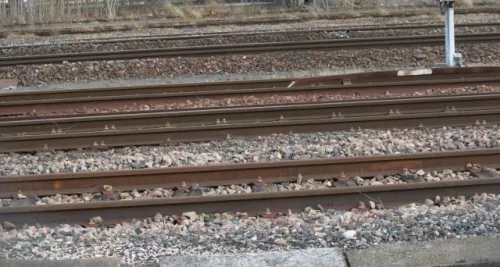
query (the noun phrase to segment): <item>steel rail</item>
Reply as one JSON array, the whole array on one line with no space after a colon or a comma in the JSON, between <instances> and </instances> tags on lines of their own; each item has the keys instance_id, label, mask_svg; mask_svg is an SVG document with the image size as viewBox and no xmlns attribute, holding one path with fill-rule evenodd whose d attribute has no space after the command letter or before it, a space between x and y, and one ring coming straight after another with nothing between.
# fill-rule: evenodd
<instances>
[{"instance_id":1,"label":"steel rail","mask_svg":"<svg viewBox=\"0 0 500 267\"><path fill-rule=\"evenodd\" d=\"M495 124L500 124L500 109L489 109L487 110L471 110L451 112L441 112L372 116L348 117L331 117L331 115L318 118L311 117L292 120L287 119L263 122L247 123L226 123L206 125L186 126L174 126L166 125L162 127L142 129L106 130L95 132L61 133L4 137L0 137L0 152L25 152L84 148L101 148L137 145L145 145L168 144L180 142L190 142L220 140L232 137L240 137L294 132L299 133L350 130L360 128L380 129L430 127L475 125L479 122Z\"/></svg>"},{"instance_id":2,"label":"steel rail","mask_svg":"<svg viewBox=\"0 0 500 267\"><path fill-rule=\"evenodd\" d=\"M383 204L385 208L389 208L411 203L422 203L425 198L434 199L437 195L446 196L462 196L470 197L479 192L498 194L500 190L500 181L499 177L476 180L446 181L423 183L347 188L316 189L290 192L257 193L249 194L177 198L85 203L73 204L61 204L38 206L10 207L0 208L0 219L19 225L28 224L88 224L90 218L100 216L104 220L103 224L113 224L140 218L152 217L158 213L165 215L179 215L187 211L194 211L200 213L246 212L249 216L264 215L267 208L275 212L285 213L289 210L296 212L302 211L307 207L316 207L320 205L326 209L348 209L355 208L359 203L375 199Z\"/></svg>"},{"instance_id":3,"label":"steel rail","mask_svg":"<svg viewBox=\"0 0 500 267\"><path fill-rule=\"evenodd\" d=\"M378 174L388 175L400 172L403 168L431 170L440 169L463 170L467 163L479 163L486 167L496 168L500 167L498 159L500 155L500 147L490 149L476 149L453 151L391 155L351 157L304 160L297 160L257 163L227 164L187 167L176 167L130 170L48 174L19 176L8 176L0 177L0 197L12 197L20 190L26 195L35 195L40 196L60 194L79 194L87 192L100 192L103 185L111 185L115 191L140 190L159 188L174 188L180 185L183 181L189 184L198 184L202 186L211 186L250 183L254 183L259 176L267 183L295 181L299 173L306 179L324 180L339 176L342 172L351 176L372 177Z\"/></svg>"},{"instance_id":4,"label":"steel rail","mask_svg":"<svg viewBox=\"0 0 500 267\"><path fill-rule=\"evenodd\" d=\"M6 66L32 64L44 64L83 61L114 60L122 60L143 58L160 57L201 56L207 56L240 53L259 53L284 51L305 50L344 49L369 48L380 47L384 48L398 46L431 45L441 45L444 41L444 37L439 35L434 35L430 36L416 36L394 37L372 38L348 39L340 40L326 40L287 42L256 43L227 45L182 47L135 50L109 51L90 52L82 53L58 54L14 57L0 57L0 66ZM500 41L500 33L490 33L488 34L469 34L456 36L456 41L462 43L473 43L496 42Z\"/></svg>"},{"instance_id":5,"label":"steel rail","mask_svg":"<svg viewBox=\"0 0 500 267\"><path fill-rule=\"evenodd\" d=\"M343 188L320 189L286 192L261 193L215 196L206 196L177 198L99 202L71 204L60 204L37 206L9 207L0 208L0 221L7 221L16 225L31 224L78 224L87 225L90 219L99 216L104 219L103 224L115 224L134 219L152 217L158 213L165 215L180 215L184 212L191 211L207 214L229 212L246 212L249 216L264 215L267 208L274 212L280 212L286 214L288 210L295 212L301 212L307 207L317 208L319 204L326 209L345 210L355 208L361 202L365 202L375 199L383 204L385 209L411 203L422 203L425 198L434 199L437 195L444 196L461 196L470 197L479 192L500 194L500 177L480 179L455 181L444 181L424 183L404 184Z\"/></svg>"},{"instance_id":6,"label":"steel rail","mask_svg":"<svg viewBox=\"0 0 500 267\"><path fill-rule=\"evenodd\" d=\"M14 101L0 102L0 116L15 115L30 113L45 113L66 110L81 110L106 107L107 108L120 108L142 104L152 105L174 103L189 101L198 101L200 98L205 99L221 99L231 97L243 97L247 96L260 97L266 97L280 95L292 96L297 95L317 94L366 95L382 94L387 92L392 93L403 93L432 88L433 89L446 88L473 85L500 85L500 77L486 77L484 78L456 79L436 80L423 80L396 82L370 83L346 85L336 85L296 87L285 87L229 90L214 90L172 93L137 95L109 96L110 97L89 97L23 101Z\"/></svg>"},{"instance_id":7,"label":"steel rail","mask_svg":"<svg viewBox=\"0 0 500 267\"><path fill-rule=\"evenodd\" d=\"M190 39L213 38L254 35L261 34L267 35L276 34L316 33L318 32L333 31L358 32L365 31L377 31L400 30L436 29L444 28L442 24L385 24L384 26L378 25L371 25L353 26L347 25L343 26L323 27L318 27L292 30L272 31L267 30L261 31L241 31L237 32L231 31L201 33L186 34L152 35L143 36L102 38L90 39L83 39L83 42L69 42L63 44L97 43L107 43L128 42L150 40L181 40ZM455 24L455 28L466 27L493 27L500 26L500 23L496 22L464 23ZM10 48L23 47L22 45L20 46L5 46L0 48ZM49 44L39 44L42 45L51 45Z\"/></svg>"},{"instance_id":8,"label":"steel rail","mask_svg":"<svg viewBox=\"0 0 500 267\"><path fill-rule=\"evenodd\" d=\"M0 121L0 136L32 135L58 133L63 133L91 132L107 130L112 130L160 128L167 124L171 127L188 126L213 125L219 123L242 123L273 122L280 119L293 120L317 118L329 118L333 115L345 117L378 116L388 115L392 111L393 115L402 114L442 112L453 112L471 110L483 110L500 108L500 93L486 94L430 97L416 97L373 100L344 101L334 102L272 105L182 110L135 112L116 114L89 114L81 116L48 116L44 118L32 117L23 120L13 121ZM63 136L59 134L55 136Z\"/></svg>"},{"instance_id":9,"label":"steel rail","mask_svg":"<svg viewBox=\"0 0 500 267\"><path fill-rule=\"evenodd\" d=\"M346 26L324 27L311 28L295 30L273 31L256 31L230 32L232 31L186 34L150 35L140 36L86 39L78 39L81 41L61 43L64 45L78 45L91 43L94 44L104 44L128 42L157 41L172 41L198 39L211 38L219 38L239 36L265 35L286 34L316 33L320 32L337 31L355 32L368 31L410 30L431 29L439 29L444 28L442 24L392 24L382 26L378 25L356 26ZM493 27L500 26L500 23L496 22L488 22L484 23L464 23L456 24L455 27L486 27L491 26ZM4 46L0 46L0 49L11 49L48 46L54 46L54 44L46 43L40 44L18 45Z\"/></svg>"},{"instance_id":10,"label":"steel rail","mask_svg":"<svg viewBox=\"0 0 500 267\"><path fill-rule=\"evenodd\" d=\"M253 80L227 81L218 82L200 83L168 84L140 86L128 86L114 87L92 88L73 90L45 90L24 92L0 93L0 103L16 101L27 101L72 98L82 98L110 96L143 95L150 94L186 93L221 90L258 89L280 87L302 87L323 84L334 85L372 83L413 81L432 80L443 80L496 77L500 76L500 67L466 67L462 68L431 68L423 70L430 74L420 75L421 70L385 71L370 72L311 77Z\"/></svg>"},{"instance_id":11,"label":"steel rail","mask_svg":"<svg viewBox=\"0 0 500 267\"><path fill-rule=\"evenodd\" d=\"M112 96L132 96L139 97L145 95L165 94L174 93L185 93L224 90L254 89L257 88L272 88L276 87L283 88L288 86L296 79L288 78L282 79L245 80L237 81L216 82L204 83L167 84L154 85L138 86L105 87L80 89L52 90L48 90L8 93L0 93L0 103L6 103L18 101L34 101L39 100L62 99L89 98ZM484 75L491 76L500 74L500 67L498 71L492 72ZM479 73L471 73L470 76L477 75Z\"/></svg>"}]
</instances>

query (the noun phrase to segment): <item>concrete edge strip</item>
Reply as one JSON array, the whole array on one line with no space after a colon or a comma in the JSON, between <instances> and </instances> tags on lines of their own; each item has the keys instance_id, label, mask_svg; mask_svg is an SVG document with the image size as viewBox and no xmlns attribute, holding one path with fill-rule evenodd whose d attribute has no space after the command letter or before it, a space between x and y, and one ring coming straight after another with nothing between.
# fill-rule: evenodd
<instances>
[{"instance_id":1,"label":"concrete edge strip","mask_svg":"<svg viewBox=\"0 0 500 267\"><path fill-rule=\"evenodd\" d=\"M431 267L444 266L491 266L486 264L496 263L496 266L500 266L500 254L498 253L500 245L500 238L475 237L473 238L466 238L442 240L437 240L425 242L397 243L382 245L368 249L362 250L352 250L345 253L347 257L350 267L369 267L382 266L386 267L415 266Z\"/></svg>"}]
</instances>

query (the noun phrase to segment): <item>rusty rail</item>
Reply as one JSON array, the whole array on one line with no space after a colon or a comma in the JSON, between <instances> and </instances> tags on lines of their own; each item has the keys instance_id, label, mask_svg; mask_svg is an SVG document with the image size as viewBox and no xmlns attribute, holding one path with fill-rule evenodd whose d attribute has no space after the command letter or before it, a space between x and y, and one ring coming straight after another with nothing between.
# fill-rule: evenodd
<instances>
[{"instance_id":1,"label":"rusty rail","mask_svg":"<svg viewBox=\"0 0 500 267\"><path fill-rule=\"evenodd\" d=\"M319 204L325 208L346 209L356 207L360 201L376 199L383 203L385 208L415 202L420 202L427 198L433 198L437 195L446 196L470 196L479 192L500 194L500 177L467 180L357 187L308 190L289 192L257 193L238 195L187 197L161 199L100 202L73 204L62 204L39 206L8 207L0 208L0 220L20 224L36 224L75 223L86 224L91 217L101 216L107 224L139 218L151 217L158 212L169 215L190 211L207 213L226 212L247 212L251 215L263 214L267 207L274 212L299 211L307 207L315 207ZM145 184L152 181L157 185L167 186L182 180L201 182L209 180L213 183L244 182L251 181L258 175L270 180L286 181L294 179L298 173L305 174L307 178L331 177L346 169L349 173L363 175L372 172L380 173L397 171L404 167L429 169L446 168L463 170L463 165L471 161L500 166L494 158L499 156L500 151L496 149L466 151L352 158L253 164L240 164L220 166L185 168L176 168L140 171L96 173L64 175L49 175L33 178L28 182L26 177L0 178L1 183L6 184L3 180L8 179L10 183L17 182L17 186L11 186L9 190L17 190L25 183L23 188L36 186L39 191L44 186L55 187L57 193L66 192L63 184L83 185L83 182L78 183L78 178L92 180L94 185L111 182L109 174L113 173L115 181L128 188L151 187ZM126 177L134 172L136 178ZM139 182L135 184L129 184L133 181Z\"/></svg>"},{"instance_id":2,"label":"rusty rail","mask_svg":"<svg viewBox=\"0 0 500 267\"><path fill-rule=\"evenodd\" d=\"M500 194L500 177L475 180L450 181L438 182L343 188L320 189L289 192L259 193L236 195L212 196L159 199L85 203L36 206L12 207L0 208L0 221L7 221L17 225L30 224L88 224L90 218L98 216L104 219L104 224L113 224L131 220L135 218L142 218L153 217L157 212L166 215L179 215L187 211L194 211L201 213L246 212L251 216L263 215L267 208L275 212L286 213L289 209L293 212L301 212L307 207L315 208L319 205L326 209L350 209L356 207L360 201L366 202L372 199L382 202L385 208L389 208L411 203L422 203L425 198L434 199L436 195L445 196L464 196L469 197L478 192Z\"/></svg>"},{"instance_id":3,"label":"rusty rail","mask_svg":"<svg viewBox=\"0 0 500 267\"><path fill-rule=\"evenodd\" d=\"M245 123L225 123L208 125L186 126L177 126L165 125L159 128L114 130L107 130L96 132L62 133L4 137L0 138L0 152L24 152L82 148L101 148L137 145L145 145L168 144L179 142L193 142L200 141L221 140L232 137L240 137L256 135L266 135L276 133L285 133L294 132L299 133L333 131L337 131L364 128L380 129L429 127L474 125L480 122L494 124L500 123L500 109L490 109L486 110L479 110L448 112L439 112L374 116L348 117L330 116L326 118L306 118L294 120L280 119L271 122Z\"/></svg>"},{"instance_id":4,"label":"rusty rail","mask_svg":"<svg viewBox=\"0 0 500 267\"><path fill-rule=\"evenodd\" d=\"M483 67L445 68L434 68L414 70L386 71L368 72L300 78L293 78L273 79L229 81L202 83L169 84L138 86L129 86L113 87L93 88L73 90L45 90L24 92L0 93L0 103L20 101L28 101L58 99L91 98L111 96L127 96L132 95L135 97L145 95L180 93L199 93L208 91L227 90L231 91L236 90L247 89L282 88L287 87L291 88L324 85L357 85L369 83L376 83L422 81L430 80L435 81L478 78L494 78L500 76L500 67L494 66L491 67L485 66Z\"/></svg>"},{"instance_id":5,"label":"rusty rail","mask_svg":"<svg viewBox=\"0 0 500 267\"><path fill-rule=\"evenodd\" d=\"M19 101L56 100L83 98L91 98L117 96L130 96L141 97L145 95L171 94L174 93L198 93L210 91L236 90L262 88L272 88L276 87L281 88L289 86L295 79L286 78L284 79L275 79L253 80L201 83L169 84L138 86L107 87L99 88L59 90L47 90L23 92L5 93L0 93L0 103L7 103ZM500 68L494 72L490 72L488 76L490 77L500 72Z\"/></svg>"},{"instance_id":6,"label":"rusty rail","mask_svg":"<svg viewBox=\"0 0 500 267\"><path fill-rule=\"evenodd\" d=\"M500 77L469 78L465 78L438 80L434 80L430 77L426 77L421 80L411 80L392 82L368 83L338 85L310 86L299 86L268 88L225 90L204 90L188 92L151 94L139 95L106 96L100 97L84 97L40 100L24 101L9 101L8 98L13 97L17 98L29 96L29 93L22 93L22 95L6 94L3 97L0 93L0 116L13 115L17 115L27 113L45 113L66 110L80 110L105 107L108 108L121 108L125 106L133 106L139 104L145 104L152 105L189 101L196 101L201 98L208 99L219 99L231 97L242 97L246 96L265 97L279 95L283 95L326 94L369 95L380 94L387 92L396 93L413 92L420 89L431 89L446 88L473 85L500 85ZM310 84L314 82L304 79L303 83ZM319 77L316 83L322 82ZM3 99L7 99L7 101L2 102Z\"/></svg>"},{"instance_id":7,"label":"rusty rail","mask_svg":"<svg viewBox=\"0 0 500 267\"><path fill-rule=\"evenodd\" d=\"M0 94L0 102L25 101L74 98L89 98L109 96L140 95L150 94L183 93L223 90L233 90L263 88L284 87L303 87L324 84L332 85L376 83L389 82L402 82L432 80L446 80L480 78L488 78L497 77L500 73L500 67L494 66L483 66L481 67L447 68L434 68L410 70L366 72L337 75L295 78L252 80L229 81L201 83L165 84L157 85L135 86L107 87L72 90L46 90L25 92L3 93Z\"/></svg>"},{"instance_id":8,"label":"rusty rail","mask_svg":"<svg viewBox=\"0 0 500 267\"><path fill-rule=\"evenodd\" d=\"M112 185L115 190L119 191L136 189L140 190L160 187L165 188L173 188L180 185L184 181L189 184L197 183L201 186L228 185L255 182L260 175L266 182L277 182L294 181L299 173L306 179L312 178L318 180L336 178L343 172L348 175L366 177L374 176L378 174L394 174L405 168L430 170L439 169L463 170L467 163L479 163L492 168L500 167L498 159L500 155L500 149L481 149L428 153L405 154L385 156L369 156L273 162L218 165L190 167L176 167L134 170L52 174L20 176L10 176L0 177L0 197L11 197L21 190L24 194L38 196L60 194L76 194L86 192L97 192L101 190L103 185Z\"/></svg>"},{"instance_id":9,"label":"rusty rail","mask_svg":"<svg viewBox=\"0 0 500 267\"><path fill-rule=\"evenodd\" d=\"M48 134L52 133L62 137L62 133L95 132L103 131L140 129L144 130L164 127L168 123L169 127L212 125L227 123L245 123L274 122L280 119L293 121L301 119L322 118L331 118L332 114L341 118L369 116L385 116L391 113L395 116L403 114L442 112L453 112L494 109L499 108L500 98L500 93L485 94L450 96L400 98L377 100L369 100L311 103L256 106L162 111L153 112L149 111L144 112L113 114L93 114L66 116L24 117L16 121L0 121L0 135L10 136L23 135Z\"/></svg>"},{"instance_id":10,"label":"rusty rail","mask_svg":"<svg viewBox=\"0 0 500 267\"><path fill-rule=\"evenodd\" d=\"M24 65L29 64L42 64L85 61L112 60L122 60L143 58L162 57L199 56L208 56L241 53L258 53L288 51L303 50L346 49L352 49L382 47L384 48L398 46L433 45L440 45L444 43L444 37L440 35L429 35L425 36L415 36L393 37L334 40L322 40L290 42L260 43L207 46L200 46L135 50L109 51L92 52L68 54L59 54L11 57L0 57L0 66ZM474 34L456 35L456 41L462 43L475 43L496 42L500 41L500 33L484 33L482 34Z\"/></svg>"}]
</instances>

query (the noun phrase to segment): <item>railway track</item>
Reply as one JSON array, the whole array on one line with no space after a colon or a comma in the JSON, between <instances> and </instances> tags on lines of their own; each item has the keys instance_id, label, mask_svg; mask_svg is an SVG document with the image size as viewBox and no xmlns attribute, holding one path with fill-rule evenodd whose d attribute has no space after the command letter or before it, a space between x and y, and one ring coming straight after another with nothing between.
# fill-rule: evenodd
<instances>
[{"instance_id":1,"label":"railway track","mask_svg":"<svg viewBox=\"0 0 500 267\"><path fill-rule=\"evenodd\" d=\"M158 128L169 127L195 126L224 124L272 122L290 120L308 120L314 118L323 119L334 118L343 119L367 116L384 116L388 115L397 116L422 113L437 113L442 112L458 114L465 111L498 109L500 101L500 93L430 97L419 97L373 100L348 101L317 103L289 104L223 108L218 108L183 110L133 112L114 114L94 114L65 116L21 117L21 120L0 122L0 135L26 135L89 132L96 132L108 130L125 130L138 129L145 130Z\"/></svg>"},{"instance_id":2,"label":"railway track","mask_svg":"<svg viewBox=\"0 0 500 267\"><path fill-rule=\"evenodd\" d=\"M113 60L121 60L145 58L160 57L201 56L207 56L244 53L260 53L286 51L305 50L346 49L373 48L381 47L385 48L398 46L433 45L440 45L444 43L444 37L439 35L429 35L427 36L416 36L394 37L350 39L338 40L323 40L291 42L257 43L226 45L200 46L150 49L136 50L106 51L64 54L41 55L12 57L4 57L0 58L0 66L5 66L35 64L43 64L84 61ZM469 34L456 36L456 41L463 44L472 43L499 42L500 38L500 33L489 33L487 34Z\"/></svg>"},{"instance_id":3,"label":"railway track","mask_svg":"<svg viewBox=\"0 0 500 267\"><path fill-rule=\"evenodd\" d=\"M333 131L367 128L406 128L448 126L460 126L487 123L500 123L499 93L469 95L348 101L324 103L315 103L165 111L157 112L151 111L134 113L67 115L44 116L37 118L31 116L3 118L0 122L0 152L24 152L84 148L102 148L133 145L144 145L216 140L237 137L275 133ZM471 68L454 71L450 69L432 69L433 75L413 76L398 76L402 72L381 72L323 77L315 77L294 81L286 79L252 82L176 85L164 87L154 86L148 90L133 88L98 90L69 90L61 92L18 93L1 95L0 111L5 115L32 111L45 112L77 108L122 107L128 104L145 103L149 104L201 98L221 98L231 96L254 96L306 94L325 92L335 94L360 94L415 91L421 89L483 84L500 84L500 78L495 77L499 68ZM372 77L396 81L381 83L367 83ZM282 87L252 89L251 86L273 86L274 84ZM310 85L294 87L296 83ZM31 101L22 101L27 98L39 99ZM336 85L347 81L352 84ZM145 94L137 96L133 93L140 92ZM168 93L174 90L181 90L176 93ZM324 83L333 85L317 86ZM232 90L233 86L242 88ZM157 90L166 90L162 94ZM437 81L432 78L442 78ZM105 95L100 97L92 95Z\"/></svg>"},{"instance_id":4,"label":"railway track","mask_svg":"<svg viewBox=\"0 0 500 267\"><path fill-rule=\"evenodd\" d=\"M499 94L486 94L392 99L245 107L110 114L60 115L38 117L1 118L0 128L6 136L0 138L0 152L21 151L43 151L83 147L101 148L141 144L157 144L190 141L221 139L233 136L261 135L274 133L330 131L363 128L426 127L468 125L479 123L500 123ZM0 198L11 198L21 191L28 196L48 196L58 194L82 194L102 191L104 185L111 185L115 193L136 189L177 188L183 183L210 186L257 183L260 176L266 183L295 182L299 173L306 179L329 180L335 177L356 176L370 178L378 174L387 175L398 173L404 168L431 170L447 169L461 171L469 163L477 163L490 168L500 168L500 148L429 153L271 162L187 167L158 168L122 171L90 172L0 177ZM386 207L421 201L438 195L469 196L479 192L500 193L500 177L473 169L477 179L399 184L378 186L359 186L282 192L266 192L235 195L201 196L190 196L156 199L120 201L99 201L75 204L25 205L0 208L0 220L18 224L51 224L64 223L87 224L90 218L101 216L107 225L137 218L151 217L158 212L171 215L189 211L208 213L225 212L246 212L251 215L263 214L267 207L274 212L299 211L308 206L341 209L356 207L360 201L377 200ZM178 90L179 98L194 95L254 94L302 92L309 93L325 90L349 94L394 91L413 91L417 89L500 83L496 68L473 68L456 71L445 69L432 69L433 75L412 76L421 72L382 72L359 75L343 75L319 78L315 77L298 80L285 79L261 82L269 88L253 89L250 82L240 82L244 88L230 90L234 84L220 83L203 86L195 85L146 90L146 97L158 97L163 94L155 90ZM67 91L60 95L56 92L31 94L35 101L27 100L30 93L0 94L3 107L26 106L28 111L37 104L39 108L61 102L75 105L77 99L91 102L100 98L117 99L120 90L101 92L95 90ZM123 96L139 98L135 93L138 88L128 89L129 94Z\"/></svg>"},{"instance_id":5,"label":"railway track","mask_svg":"<svg viewBox=\"0 0 500 267\"><path fill-rule=\"evenodd\" d=\"M383 129L473 125L480 123L500 124L499 94L493 95L475 95L444 98L428 98L397 100L367 101L326 104L302 105L291 105L286 108L279 106L252 108L238 108L234 114L232 109L212 110L208 111L202 110L191 112L177 112L158 114L150 114L148 126L145 118L138 116L130 123L140 123L127 128L122 128L115 125L108 125L96 131L85 130L69 132L73 125L78 125L81 119L73 119L61 124L67 127L55 129L50 133L33 134L25 133L0 138L0 152L21 152L83 148L101 148L136 145L167 144L181 142L219 140L234 137L294 132L298 133L311 132L336 131L363 128ZM4 129L19 127L23 129L45 125L44 127L57 126L59 121L50 119L43 121L23 121L2 123ZM99 124L97 117L87 117L87 126L94 127ZM184 118L188 118L193 124L184 124ZM117 119L110 117L100 116L100 119ZM173 126L169 121L177 122ZM128 120L126 116L122 119Z\"/></svg>"},{"instance_id":6,"label":"railway track","mask_svg":"<svg viewBox=\"0 0 500 267\"><path fill-rule=\"evenodd\" d=\"M95 44L105 44L129 42L144 41L171 41L188 40L210 38L220 38L242 36L265 35L288 34L293 34L314 33L335 31L348 32L380 31L403 30L439 29L443 28L442 24L390 24L385 26L375 25L366 25L358 27L345 26L331 27L323 27L294 30L280 31L254 31L232 32L228 31L224 32L212 32L206 33L184 34L156 35L124 37L80 39L76 42L66 42L62 45L77 45L90 43ZM454 25L456 28L467 27L496 27L500 26L500 23L496 22L488 22L486 23L462 23ZM2 46L0 49L15 49L17 48L53 46L55 44L45 43L41 44L20 45Z\"/></svg>"},{"instance_id":7,"label":"railway track","mask_svg":"<svg viewBox=\"0 0 500 267\"><path fill-rule=\"evenodd\" d=\"M85 192L97 192L104 184L112 185L114 190L146 189L159 187L168 188L179 186L182 181L189 183L197 183L203 186L210 185L252 183L260 176L267 182L277 182L294 181L299 173L306 179L331 179L343 175L358 175L362 177L369 177L378 174L392 174L400 172L404 168L416 168L428 170L439 169L463 170L466 164L473 162L495 168L500 166L498 160L500 149L480 149L451 152L425 153L386 156L359 157L264 163L257 163L141 170L23 176L0 177L0 196L9 197L21 190L25 193L41 196L59 193L79 194ZM146 200L112 201L101 201L88 203L9 207L0 208L0 220L18 224L36 224L75 223L86 224L90 218L101 216L105 223L114 223L139 218L151 217L158 212L170 215L192 210L205 213L228 212L247 212L251 215L263 214L267 207L275 212L298 211L308 206L313 207L320 205L325 208L348 209L356 206L361 201L376 199L386 207L421 201L426 198L433 198L437 195L470 196L477 192L500 193L500 178L481 174L479 179L399 184L393 185L318 189L289 192L267 192L238 195L206 196L193 196Z\"/></svg>"},{"instance_id":8,"label":"railway track","mask_svg":"<svg viewBox=\"0 0 500 267\"><path fill-rule=\"evenodd\" d=\"M202 93L208 91L227 91L249 89L291 88L312 86L331 85L354 85L372 83L403 82L416 81L434 81L477 78L486 78L497 77L500 73L500 67L465 67L463 68L435 68L412 70L382 71L311 77L255 80L227 81L220 82L198 83L171 84L144 86L107 87L73 90L56 90L4 93L0 93L0 103L6 103L18 101L28 101L62 99L91 98L113 96L126 96L131 95L135 96L148 95L178 93Z\"/></svg>"},{"instance_id":9,"label":"railway track","mask_svg":"<svg viewBox=\"0 0 500 267\"><path fill-rule=\"evenodd\" d=\"M196 101L200 99L222 99L230 97L243 97L247 96L264 97L279 95L330 94L365 95L382 94L387 92L394 93L412 92L423 88L428 89L446 88L473 85L500 85L500 78L498 78L499 68L495 67L481 67L477 68L450 69L446 68L428 69L424 71L432 75L415 75L418 71L405 73L400 71L374 72L370 73L306 78L300 79L286 79L195 84L145 86L52 91L11 93L0 94L0 116L4 116L0 121L15 120L17 119L4 117L30 113L31 115L68 110L81 110L106 107L110 109L141 104L151 105L191 101Z\"/></svg>"}]
</instances>

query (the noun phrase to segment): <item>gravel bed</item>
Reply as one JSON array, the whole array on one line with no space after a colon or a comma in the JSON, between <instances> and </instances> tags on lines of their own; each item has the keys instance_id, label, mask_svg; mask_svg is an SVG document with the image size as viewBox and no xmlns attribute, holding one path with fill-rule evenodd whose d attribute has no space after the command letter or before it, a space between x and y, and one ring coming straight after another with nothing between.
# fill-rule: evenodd
<instances>
[{"instance_id":1,"label":"gravel bed","mask_svg":"<svg viewBox=\"0 0 500 267\"><path fill-rule=\"evenodd\" d=\"M349 18L328 20L311 20L300 22L290 22L269 24L239 25L232 24L202 27L174 28L155 28L157 29L142 28L139 24L137 30L132 31L83 34L72 34L48 36L22 35L11 34L7 37L0 40L0 46L5 46L29 44L50 44L79 41L83 39L108 38L118 38L136 36L151 36L173 34L192 34L222 32L234 32L243 31L247 32L266 31L307 30L322 27L349 27L369 25L379 25L411 23L443 23L443 17L438 15L420 15L420 16L375 18L371 17L366 17L350 19ZM500 19L500 14L469 14L465 15L456 15L455 18L456 23L473 23L497 21ZM99 26L99 24L95 24L88 27Z\"/></svg>"},{"instance_id":2,"label":"gravel bed","mask_svg":"<svg viewBox=\"0 0 500 267\"><path fill-rule=\"evenodd\" d=\"M366 203L351 211L333 210L325 210L321 207L308 207L303 212L295 213L290 212L283 216L250 217L245 213L199 214L187 211L181 216L164 216L158 213L151 218L106 227L86 228L78 226L60 225L49 227L38 225L16 229L12 223L5 222L0 230L0 257L10 259L65 259L111 257L120 257L123 263L138 267L157 261L161 256L264 251L298 249L317 247L339 247L345 250L356 248L368 248L377 244L403 241L407 242L474 237L478 236L499 237L500 219L500 195L482 193L468 200L463 196L451 197L437 196L435 200L427 199L424 204L411 204L390 209L366 209ZM91 222L102 222L101 218L91 218ZM384 203L378 203L380 208Z\"/></svg>"},{"instance_id":3,"label":"gravel bed","mask_svg":"<svg viewBox=\"0 0 500 267\"><path fill-rule=\"evenodd\" d=\"M429 67L441 64L444 58L444 48L441 46L431 47L342 50L324 51L303 51L268 53L245 55L227 55L204 57L157 58L150 59L119 61L92 61L61 64L29 65L6 67L0 68L0 79L7 79L16 78L20 80L20 84L24 86L49 83L72 82L81 82L122 79L144 79L148 78L222 74L238 74L256 72L277 72L318 69L347 68L358 68L362 66L367 69L390 68L408 68L425 66ZM500 43L459 45L457 51L461 52L467 64L479 63L484 64L492 64L500 62Z\"/></svg>"},{"instance_id":4,"label":"gravel bed","mask_svg":"<svg viewBox=\"0 0 500 267\"><path fill-rule=\"evenodd\" d=\"M72 53L125 50L163 48L197 46L211 46L232 44L247 43L289 42L296 41L321 40L376 37L397 36L427 35L444 34L444 29L425 29L421 30L401 30L379 31L355 31L347 33L333 31L301 33L258 34L245 36L237 35L226 37L209 37L200 39L180 40L140 40L112 43L105 43L101 44L92 42L71 44L56 44L40 46L24 46L0 49L0 56L20 56L49 54ZM462 28L457 28L457 34L474 33L499 32L500 27L466 27Z\"/></svg>"},{"instance_id":5,"label":"gravel bed","mask_svg":"<svg viewBox=\"0 0 500 267\"><path fill-rule=\"evenodd\" d=\"M99 151L88 150L76 151L61 151L32 154L22 154L16 153L0 154L0 176L69 172L79 172L173 167L178 166L193 166L234 163L257 162L319 158L328 158L427 152L500 147L500 125L482 125L478 126L408 129L378 130L367 129L349 132L337 132L306 134L277 134L247 138L232 138L227 140L193 143L183 143L166 146L143 146L118 148Z\"/></svg>"},{"instance_id":6,"label":"gravel bed","mask_svg":"<svg viewBox=\"0 0 500 267\"><path fill-rule=\"evenodd\" d=\"M194 101L190 101L152 105L145 104L141 105L126 106L119 108L93 108L68 110L46 113L29 113L21 115L18 117L31 116L68 115L81 114L104 113L129 112L148 111L157 110L157 111L177 109L206 108L263 105L295 103L310 103L349 100L374 99L382 99L402 97L444 96L449 95L479 94L490 93L500 93L500 87L494 86L479 85L477 86L472 86L456 88L436 89L429 89L407 93L390 93L366 95L322 94L312 94L288 96L276 95L263 98L253 96L219 99L201 99Z\"/></svg>"},{"instance_id":7,"label":"gravel bed","mask_svg":"<svg viewBox=\"0 0 500 267\"><path fill-rule=\"evenodd\" d=\"M262 192L281 192L341 187L364 186L396 184L423 182L477 179L477 176L475 176L468 171L461 171L455 172L448 169L441 171L434 171L426 172L423 170L403 169L401 173L387 176L379 175L371 178L349 177L346 181L342 181L337 178L319 181L298 175L296 182L272 183L268 184L263 181L264 185L256 184L247 184L212 187L200 187L195 184L188 187L186 186L187 190L160 188L156 188L152 190L134 190L119 192L114 191L112 186L106 185L102 186L102 192L96 193L89 193L69 195L63 195L59 194L50 196L40 197L29 195L28 197L19 191L17 195L7 199L0 199L1 207L8 207L32 205L62 204L85 203L100 201L114 201L137 200L166 198L190 196L203 196L244 194ZM498 170L487 167L483 168L475 163L474 167L479 168L493 177L498 176Z\"/></svg>"}]
</instances>

